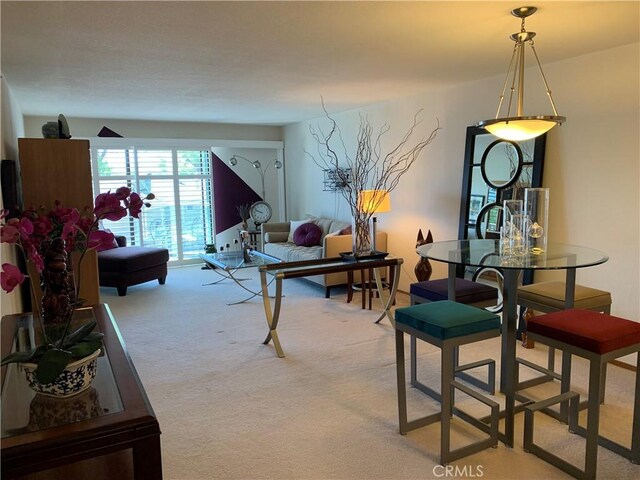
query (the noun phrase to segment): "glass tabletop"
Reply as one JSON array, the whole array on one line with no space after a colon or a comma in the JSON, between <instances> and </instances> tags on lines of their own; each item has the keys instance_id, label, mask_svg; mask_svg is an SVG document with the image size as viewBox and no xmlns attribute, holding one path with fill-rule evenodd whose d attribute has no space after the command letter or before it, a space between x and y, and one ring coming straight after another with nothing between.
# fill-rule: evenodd
<instances>
[{"instance_id":1,"label":"glass tabletop","mask_svg":"<svg viewBox=\"0 0 640 480\"><path fill-rule=\"evenodd\" d=\"M311 275L341 272L351 270L360 270L390 266L402 263L402 259L389 255L383 258L362 258L357 261L343 257L329 257L315 260L287 262L269 267L259 269L266 271L267 274L276 276L279 275L287 277Z\"/></svg>"},{"instance_id":2,"label":"glass tabletop","mask_svg":"<svg viewBox=\"0 0 640 480\"><path fill-rule=\"evenodd\" d=\"M607 261L608 257L605 253L598 250L580 246L556 243L549 243L547 252L540 254L528 254L521 257L500 255L499 248L499 240L488 240L473 239L469 240L457 240L436 242L418 247L416 251L420 256L434 260L461 265L480 267L497 267L505 269L536 269L545 270L579 268L601 264Z\"/></svg>"},{"instance_id":3,"label":"glass tabletop","mask_svg":"<svg viewBox=\"0 0 640 480\"><path fill-rule=\"evenodd\" d=\"M277 263L281 263L283 261L277 258L255 250L248 251L248 255L251 261L246 261L244 257L243 251L224 252L220 252L212 254L200 254L199 257L207 263L223 269L231 269L246 268Z\"/></svg>"}]
</instances>

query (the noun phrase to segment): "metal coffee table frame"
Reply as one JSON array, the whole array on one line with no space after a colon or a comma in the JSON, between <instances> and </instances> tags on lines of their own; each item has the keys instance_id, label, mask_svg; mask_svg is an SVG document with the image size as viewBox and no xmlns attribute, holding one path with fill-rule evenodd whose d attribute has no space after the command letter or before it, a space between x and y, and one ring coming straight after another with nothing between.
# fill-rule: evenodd
<instances>
[{"instance_id":1,"label":"metal coffee table frame","mask_svg":"<svg viewBox=\"0 0 640 480\"><path fill-rule=\"evenodd\" d=\"M245 268L258 267L265 265L282 263L282 260L272 256L255 250L246 251L250 261L246 261L243 251L235 252L223 252L212 254L200 254L199 256L209 267L215 267L210 270L223 277L213 282L203 284L203 286L214 285L228 279L233 281L251 295L239 301L226 303L229 305L234 305L243 303L257 296L263 295L262 289L255 291L247 287L240 282L248 280L250 278L238 278L235 274L240 270Z\"/></svg>"}]
</instances>

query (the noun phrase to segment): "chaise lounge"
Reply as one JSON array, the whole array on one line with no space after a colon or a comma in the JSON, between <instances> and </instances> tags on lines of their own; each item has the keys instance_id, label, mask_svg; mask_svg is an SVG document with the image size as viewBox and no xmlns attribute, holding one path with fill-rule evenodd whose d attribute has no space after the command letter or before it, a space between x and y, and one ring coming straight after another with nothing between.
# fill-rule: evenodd
<instances>
[{"instance_id":1,"label":"chaise lounge","mask_svg":"<svg viewBox=\"0 0 640 480\"><path fill-rule=\"evenodd\" d=\"M126 236L115 236L118 247L98 252L99 284L103 287L116 287L119 296L125 296L128 287L157 279L160 285L165 284L167 273L167 263L169 259L169 253L167 249L163 248L132 246L126 247Z\"/></svg>"}]
</instances>

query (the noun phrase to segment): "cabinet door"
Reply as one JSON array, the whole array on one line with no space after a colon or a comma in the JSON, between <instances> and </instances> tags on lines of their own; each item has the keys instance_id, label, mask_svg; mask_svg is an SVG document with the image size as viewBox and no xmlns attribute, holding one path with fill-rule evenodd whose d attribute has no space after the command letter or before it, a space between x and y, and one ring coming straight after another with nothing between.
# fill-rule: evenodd
<instances>
[{"instance_id":1,"label":"cabinet door","mask_svg":"<svg viewBox=\"0 0 640 480\"><path fill-rule=\"evenodd\" d=\"M69 207L75 207L80 211L93 205L93 198L89 142L85 140L39 139L20 138L19 142L20 174L24 208L43 206L48 209L53 209L56 200ZM97 255L95 251L89 251L85 257L80 274L81 283L79 297L86 300L86 305L94 305L100 303L98 277ZM39 286L35 281L36 299L40 297ZM77 278L78 273L77 266L74 264L74 274Z\"/></svg>"}]
</instances>

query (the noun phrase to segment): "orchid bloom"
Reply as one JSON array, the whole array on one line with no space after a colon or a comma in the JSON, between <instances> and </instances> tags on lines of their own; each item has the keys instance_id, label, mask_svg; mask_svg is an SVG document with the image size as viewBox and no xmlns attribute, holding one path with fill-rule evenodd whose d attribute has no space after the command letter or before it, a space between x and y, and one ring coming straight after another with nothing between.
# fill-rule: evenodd
<instances>
[{"instance_id":1,"label":"orchid bloom","mask_svg":"<svg viewBox=\"0 0 640 480\"><path fill-rule=\"evenodd\" d=\"M110 191L97 195L93 209L87 206L81 214L76 208L65 207L57 200L53 210L45 214L33 209L22 212L21 216L7 219L8 210L0 210L0 239L2 243L11 243L16 244L30 263L35 267L38 272L42 272L45 266L41 250L41 243L46 239L61 238L65 241L65 250L69 253L75 250L81 251L83 255L88 250L94 249L100 251L112 247L115 236L110 232L98 230L98 222L103 219L118 221L128 214L137 219L143 207L151 207L148 201L156 197L151 192L143 198L128 187L119 187L114 194ZM6 263L2 267L2 289L8 292L14 291L15 287L23 282L25 277L16 266Z\"/></svg>"},{"instance_id":2,"label":"orchid bloom","mask_svg":"<svg viewBox=\"0 0 640 480\"><path fill-rule=\"evenodd\" d=\"M111 247L115 238L113 233L102 230L94 230L89 233L88 240L88 249L95 249L99 252L107 249Z\"/></svg>"},{"instance_id":3,"label":"orchid bloom","mask_svg":"<svg viewBox=\"0 0 640 480\"><path fill-rule=\"evenodd\" d=\"M0 274L0 282L2 289L8 293L12 292L16 287L24 282L25 276L18 267L9 263L3 263L2 266L2 271Z\"/></svg>"}]
</instances>

